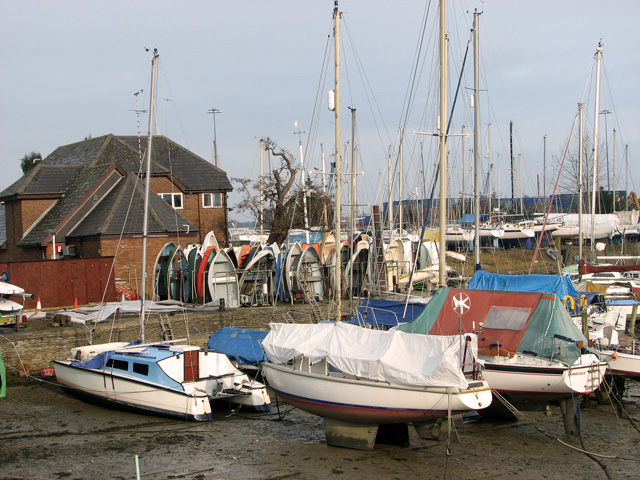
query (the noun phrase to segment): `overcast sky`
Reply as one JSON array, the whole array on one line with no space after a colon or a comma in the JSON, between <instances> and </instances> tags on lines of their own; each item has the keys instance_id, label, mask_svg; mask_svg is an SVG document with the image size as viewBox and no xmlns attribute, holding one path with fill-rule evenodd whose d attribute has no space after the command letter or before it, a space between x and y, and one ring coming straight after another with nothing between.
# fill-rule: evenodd
<instances>
[{"instance_id":1,"label":"overcast sky","mask_svg":"<svg viewBox=\"0 0 640 480\"><path fill-rule=\"evenodd\" d=\"M137 135L135 92L139 91L140 109L148 109L151 56L145 47L159 50L158 131L209 161L213 160L213 116L205 112L213 108L223 111L215 117L220 166L231 177L259 178L259 139L267 136L299 157L295 120L301 127L307 167L320 167L320 143L329 161L334 146L332 114L326 108L327 91L333 84L332 56L328 73L322 70L331 29L333 0L209 1L0 1L0 159L4 171L0 189L5 188L22 176L19 159L32 150L46 156L60 146L107 134ZM617 129L616 156L616 187L625 188L624 145L629 144L630 190L638 190L640 175L640 3L636 1L493 1L447 3L451 99L456 84L476 7L483 12L480 18L482 157L491 143L491 160L483 158L483 176L493 162L493 185L500 176L499 193L509 197L509 122L514 121L514 156L521 155L522 188L528 195L537 195L537 180L543 181L543 137L547 134L547 195L552 191L554 158L561 158L580 101L585 103L585 132L591 137L594 123L594 55L600 39L604 46L600 109L613 112L600 117L600 138L609 144L609 162L613 163L613 128ZM359 157L359 204L385 200L386 160L390 147L395 162L399 126L405 125L405 198L431 184L435 138L414 133L435 131L437 105L437 3L420 0L342 0L343 22L342 124L344 142L352 137L348 106L355 108ZM473 128L468 89L473 87L473 64L470 50L451 133ZM468 159L462 176L462 137L450 137L451 189L456 195L461 189L464 176L469 193ZM423 39L411 108L405 118L417 49ZM142 134L147 131L148 117L141 116ZM427 31L423 38L420 29L427 13ZM464 148L467 153L474 140L469 137ZM231 218L247 219L234 211ZM231 206L239 200L232 194Z\"/></svg>"}]
</instances>

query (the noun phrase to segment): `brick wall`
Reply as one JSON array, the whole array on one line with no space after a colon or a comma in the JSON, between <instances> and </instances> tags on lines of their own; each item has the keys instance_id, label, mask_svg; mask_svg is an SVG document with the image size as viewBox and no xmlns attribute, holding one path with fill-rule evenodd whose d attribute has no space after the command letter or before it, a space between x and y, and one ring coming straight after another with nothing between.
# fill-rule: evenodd
<instances>
[{"instance_id":1,"label":"brick wall","mask_svg":"<svg viewBox=\"0 0 640 480\"><path fill-rule=\"evenodd\" d=\"M115 256L114 275L116 282L116 291L120 294L129 295L133 293L138 294L140 290L140 283L142 262L141 258L142 240L140 236L122 238L114 238L102 238L100 251L102 256ZM147 275L147 282L145 286L148 297L152 289L152 282L155 262L158 254L166 243L173 241L176 245L180 245L183 249L190 243L195 243L194 234L187 236L149 236L147 243L146 267ZM118 241L121 242L118 250Z\"/></svg>"}]
</instances>

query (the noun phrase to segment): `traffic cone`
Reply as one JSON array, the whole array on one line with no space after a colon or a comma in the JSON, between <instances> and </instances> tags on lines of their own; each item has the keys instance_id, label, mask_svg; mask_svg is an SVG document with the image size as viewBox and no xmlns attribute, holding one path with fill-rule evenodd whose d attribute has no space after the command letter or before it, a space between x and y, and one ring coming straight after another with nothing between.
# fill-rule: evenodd
<instances>
[{"instance_id":1,"label":"traffic cone","mask_svg":"<svg viewBox=\"0 0 640 480\"><path fill-rule=\"evenodd\" d=\"M77 309L78 307L78 301L76 297L74 300L74 309Z\"/></svg>"},{"instance_id":2,"label":"traffic cone","mask_svg":"<svg viewBox=\"0 0 640 480\"><path fill-rule=\"evenodd\" d=\"M42 307L40 297L38 297L37 300L36 312L40 312L42 311Z\"/></svg>"}]
</instances>

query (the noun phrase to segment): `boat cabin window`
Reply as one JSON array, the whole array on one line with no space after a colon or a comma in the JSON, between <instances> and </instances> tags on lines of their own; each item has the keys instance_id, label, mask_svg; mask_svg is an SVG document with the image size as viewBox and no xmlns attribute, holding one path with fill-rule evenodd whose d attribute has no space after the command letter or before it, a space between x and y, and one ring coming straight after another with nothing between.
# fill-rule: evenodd
<instances>
[{"instance_id":1,"label":"boat cabin window","mask_svg":"<svg viewBox=\"0 0 640 480\"><path fill-rule=\"evenodd\" d=\"M147 364L142 364L133 362L133 372L139 374L147 376L149 372L149 365Z\"/></svg>"},{"instance_id":2,"label":"boat cabin window","mask_svg":"<svg viewBox=\"0 0 640 480\"><path fill-rule=\"evenodd\" d=\"M221 207L223 206L222 199L222 193L202 193L203 208L208 208Z\"/></svg>"},{"instance_id":3,"label":"boat cabin window","mask_svg":"<svg viewBox=\"0 0 640 480\"><path fill-rule=\"evenodd\" d=\"M523 307L497 306L492 306L484 320L482 327L485 328L502 329L520 331L524 328L531 312L531 308Z\"/></svg>"},{"instance_id":4,"label":"boat cabin window","mask_svg":"<svg viewBox=\"0 0 640 480\"><path fill-rule=\"evenodd\" d=\"M183 198L182 193L160 193L159 196L175 209L183 209Z\"/></svg>"},{"instance_id":5,"label":"boat cabin window","mask_svg":"<svg viewBox=\"0 0 640 480\"><path fill-rule=\"evenodd\" d=\"M128 363L127 361L119 360L111 358L112 359L109 359L106 365L108 367L121 370L128 371Z\"/></svg>"}]
</instances>

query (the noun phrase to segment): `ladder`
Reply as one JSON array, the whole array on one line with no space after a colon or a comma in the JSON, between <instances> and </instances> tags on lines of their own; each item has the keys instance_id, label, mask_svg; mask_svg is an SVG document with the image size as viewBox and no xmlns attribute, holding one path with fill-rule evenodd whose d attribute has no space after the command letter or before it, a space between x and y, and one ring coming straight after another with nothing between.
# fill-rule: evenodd
<instances>
[{"instance_id":1,"label":"ladder","mask_svg":"<svg viewBox=\"0 0 640 480\"><path fill-rule=\"evenodd\" d=\"M295 272L295 276L297 281L303 292L307 301L310 305L312 310L312 314L314 319L318 323L324 320L323 316L314 294L311 289L306 279L306 273L310 273L308 267L305 271Z\"/></svg>"},{"instance_id":2,"label":"ladder","mask_svg":"<svg viewBox=\"0 0 640 480\"><path fill-rule=\"evenodd\" d=\"M174 336L172 331L172 327L170 322L169 315L164 315L160 314L160 321L162 333L162 337L163 341L170 341L174 340Z\"/></svg>"}]
</instances>

